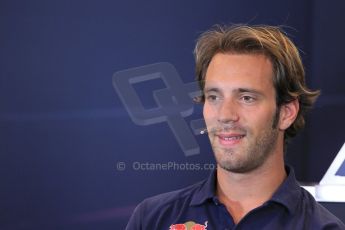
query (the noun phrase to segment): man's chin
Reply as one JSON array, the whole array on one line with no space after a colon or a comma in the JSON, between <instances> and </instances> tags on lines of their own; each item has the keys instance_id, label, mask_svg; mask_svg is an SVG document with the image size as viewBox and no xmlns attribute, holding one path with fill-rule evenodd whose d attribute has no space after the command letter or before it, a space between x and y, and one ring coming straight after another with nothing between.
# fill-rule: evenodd
<instances>
[{"instance_id":1,"label":"man's chin","mask_svg":"<svg viewBox=\"0 0 345 230\"><path fill-rule=\"evenodd\" d=\"M261 164L257 162L251 164L249 163L238 163L236 164L232 162L218 162L217 160L217 165L222 169L228 172L232 173L243 174L250 173L254 171L262 165L263 164Z\"/></svg>"}]
</instances>

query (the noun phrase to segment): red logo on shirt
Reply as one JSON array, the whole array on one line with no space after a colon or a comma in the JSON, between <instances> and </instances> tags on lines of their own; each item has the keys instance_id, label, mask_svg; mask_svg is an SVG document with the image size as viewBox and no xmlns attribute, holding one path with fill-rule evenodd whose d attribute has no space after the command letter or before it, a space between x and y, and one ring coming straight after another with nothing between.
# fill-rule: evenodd
<instances>
[{"instance_id":1,"label":"red logo on shirt","mask_svg":"<svg viewBox=\"0 0 345 230\"><path fill-rule=\"evenodd\" d=\"M189 221L183 224L174 224L170 226L169 230L207 230L207 225L208 221L205 222L205 225L198 224L192 221Z\"/></svg>"}]
</instances>

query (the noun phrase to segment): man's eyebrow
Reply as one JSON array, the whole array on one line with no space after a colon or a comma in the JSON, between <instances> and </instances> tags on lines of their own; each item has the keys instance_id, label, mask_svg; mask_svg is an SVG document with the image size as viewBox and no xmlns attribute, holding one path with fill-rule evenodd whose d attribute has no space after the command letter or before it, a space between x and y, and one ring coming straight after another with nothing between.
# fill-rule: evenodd
<instances>
[{"instance_id":1,"label":"man's eyebrow","mask_svg":"<svg viewBox=\"0 0 345 230\"><path fill-rule=\"evenodd\" d=\"M203 91L205 92L203 93L216 92L220 92L220 89L216 87L205 87Z\"/></svg>"},{"instance_id":2,"label":"man's eyebrow","mask_svg":"<svg viewBox=\"0 0 345 230\"><path fill-rule=\"evenodd\" d=\"M255 89L249 88L238 88L231 90L236 93L254 93L252 94L262 95L263 93ZM215 87L205 87L203 91L204 91L204 93L214 92L218 93L216 92L221 92L221 90L219 88Z\"/></svg>"},{"instance_id":3,"label":"man's eyebrow","mask_svg":"<svg viewBox=\"0 0 345 230\"><path fill-rule=\"evenodd\" d=\"M240 93L244 93L249 92L247 93L252 93L260 95L264 94L263 93L255 89L247 88L239 88L234 91L236 91Z\"/></svg>"}]
</instances>

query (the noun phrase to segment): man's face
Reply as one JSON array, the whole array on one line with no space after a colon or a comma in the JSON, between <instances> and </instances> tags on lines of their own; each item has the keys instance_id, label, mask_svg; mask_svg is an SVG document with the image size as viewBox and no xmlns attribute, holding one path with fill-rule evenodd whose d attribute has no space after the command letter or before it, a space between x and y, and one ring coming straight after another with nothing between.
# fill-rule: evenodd
<instances>
[{"instance_id":1,"label":"man's face","mask_svg":"<svg viewBox=\"0 0 345 230\"><path fill-rule=\"evenodd\" d=\"M262 55L246 54L226 54L218 53L212 59L207 70L204 89L205 101L203 112L209 134L210 140L218 165L224 169L231 172L242 173L249 172L261 166L265 161L277 148L277 141L279 133L274 121L280 117L276 106L275 91L273 84L273 74L272 65L269 59Z\"/></svg>"}]
</instances>

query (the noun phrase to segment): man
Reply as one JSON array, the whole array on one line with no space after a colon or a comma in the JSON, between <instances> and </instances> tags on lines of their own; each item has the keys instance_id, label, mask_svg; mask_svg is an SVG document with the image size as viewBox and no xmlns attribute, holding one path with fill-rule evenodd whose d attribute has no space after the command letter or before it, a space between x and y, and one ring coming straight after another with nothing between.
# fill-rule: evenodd
<instances>
[{"instance_id":1,"label":"man","mask_svg":"<svg viewBox=\"0 0 345 230\"><path fill-rule=\"evenodd\" d=\"M304 115L311 107L320 92L309 90L305 84L303 66L297 48L279 28L270 26L251 26L237 25L230 27L218 27L201 35L195 48L196 72L203 94L199 101L204 103L204 117L207 127L207 131L218 166L208 179L184 189L156 196L145 200L136 208L127 226L127 230L138 229L195 229L336 229L345 229L344 224L315 201L311 195L298 185L291 167L284 165L284 151L286 142L304 127Z\"/></svg>"}]
</instances>

